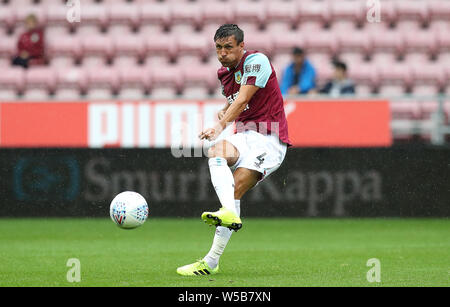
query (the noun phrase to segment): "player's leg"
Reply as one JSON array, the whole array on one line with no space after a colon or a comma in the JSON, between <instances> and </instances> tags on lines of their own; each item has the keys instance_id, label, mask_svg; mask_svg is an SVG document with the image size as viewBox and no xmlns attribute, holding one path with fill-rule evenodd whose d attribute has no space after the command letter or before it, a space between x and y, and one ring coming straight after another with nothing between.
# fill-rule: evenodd
<instances>
[{"instance_id":1,"label":"player's leg","mask_svg":"<svg viewBox=\"0 0 450 307\"><path fill-rule=\"evenodd\" d=\"M234 177L229 167L235 164L238 160L239 156L239 152L234 145L227 141L220 141L209 149L208 154L209 158L208 162L211 176L211 180L221 203L224 208L229 208L229 212L233 212L231 217L235 223L241 223L239 218L240 212L240 207L236 205L234 198ZM212 245L210 250L204 258L194 263L178 268L177 273L184 276L207 275L217 273L219 268L219 259L223 252L232 234L232 230L227 227L218 225L216 229ZM214 216L221 221L225 220L224 211L219 210L218 212L206 212L202 215L202 219L213 224L218 221L207 216Z\"/></svg>"},{"instance_id":2,"label":"player's leg","mask_svg":"<svg viewBox=\"0 0 450 307\"><path fill-rule=\"evenodd\" d=\"M262 174L256 171L244 168L237 168L233 174L234 179L235 183L235 190L234 194L235 200L235 206L238 216L240 216L240 200L243 195L248 191L255 186L258 181L262 178ZM232 230L222 226L217 226L212 246L209 252L203 259L208 265L210 268L214 269L218 267L219 262L220 258L223 253L232 234Z\"/></svg>"},{"instance_id":3,"label":"player's leg","mask_svg":"<svg viewBox=\"0 0 450 307\"><path fill-rule=\"evenodd\" d=\"M208 152L209 158L208 162L211 176L211 181L222 206L220 210L216 212L206 212L202 214L202 218L208 225L223 226L237 230L243 225L236 211L234 198L235 184L233 174L229 167L235 164L238 160L239 156L239 152L235 146L229 142L224 140L212 147Z\"/></svg>"}]
</instances>

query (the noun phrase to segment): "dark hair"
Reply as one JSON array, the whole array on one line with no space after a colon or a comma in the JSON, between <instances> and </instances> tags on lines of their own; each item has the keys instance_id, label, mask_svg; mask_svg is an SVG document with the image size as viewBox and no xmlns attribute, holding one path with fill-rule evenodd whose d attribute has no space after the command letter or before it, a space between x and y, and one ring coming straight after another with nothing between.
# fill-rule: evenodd
<instances>
[{"instance_id":1,"label":"dark hair","mask_svg":"<svg viewBox=\"0 0 450 307\"><path fill-rule=\"evenodd\" d=\"M237 43L238 44L240 44L244 39L244 32L235 24L224 24L218 28L214 36L214 41L216 41L219 39L225 38L230 36L234 36Z\"/></svg>"},{"instance_id":2,"label":"dark hair","mask_svg":"<svg viewBox=\"0 0 450 307\"><path fill-rule=\"evenodd\" d=\"M302 48L298 47L294 47L292 51L293 54L296 55L302 55L304 54L304 50Z\"/></svg>"},{"instance_id":3,"label":"dark hair","mask_svg":"<svg viewBox=\"0 0 450 307\"><path fill-rule=\"evenodd\" d=\"M342 69L345 73L347 70L347 66L344 62L340 61L336 60L338 61L334 61L333 63L335 68L338 69Z\"/></svg>"}]
</instances>

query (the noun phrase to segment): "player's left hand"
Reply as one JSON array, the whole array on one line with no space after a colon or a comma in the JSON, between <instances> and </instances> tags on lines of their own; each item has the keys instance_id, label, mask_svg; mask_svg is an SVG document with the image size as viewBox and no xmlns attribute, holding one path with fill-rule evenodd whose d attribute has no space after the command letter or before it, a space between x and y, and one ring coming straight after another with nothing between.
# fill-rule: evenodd
<instances>
[{"instance_id":1,"label":"player's left hand","mask_svg":"<svg viewBox=\"0 0 450 307\"><path fill-rule=\"evenodd\" d=\"M214 126L214 127L206 129L199 134L199 138L202 139L206 139L210 141L214 141L220 134L223 130L223 128L221 124L219 123Z\"/></svg>"}]
</instances>

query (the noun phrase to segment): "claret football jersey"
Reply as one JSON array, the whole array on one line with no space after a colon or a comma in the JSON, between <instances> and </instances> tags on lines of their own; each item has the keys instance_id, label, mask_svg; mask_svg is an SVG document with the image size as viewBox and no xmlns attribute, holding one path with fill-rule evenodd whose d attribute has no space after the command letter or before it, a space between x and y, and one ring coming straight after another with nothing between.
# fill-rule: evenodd
<instances>
[{"instance_id":1,"label":"claret football jersey","mask_svg":"<svg viewBox=\"0 0 450 307\"><path fill-rule=\"evenodd\" d=\"M230 105L238 96L241 85L255 85L259 88L249 102L243 111L236 120L236 129L238 133L247 130L255 130L261 133L266 134L276 133L281 141L289 145L288 128L284 110L283 99L276 76L275 71L268 58L264 54L257 51L245 51L244 55L239 64L234 68L221 67L218 71L218 77L222 86L223 93Z\"/></svg>"}]
</instances>

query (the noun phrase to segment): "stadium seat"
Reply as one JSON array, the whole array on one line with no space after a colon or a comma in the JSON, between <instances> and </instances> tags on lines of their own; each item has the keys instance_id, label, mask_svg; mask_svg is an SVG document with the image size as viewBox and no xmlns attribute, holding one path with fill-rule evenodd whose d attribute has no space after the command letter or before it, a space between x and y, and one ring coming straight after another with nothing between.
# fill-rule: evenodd
<instances>
[{"instance_id":1,"label":"stadium seat","mask_svg":"<svg viewBox=\"0 0 450 307\"><path fill-rule=\"evenodd\" d=\"M60 36L47 36L46 43L46 54L52 66L70 65L77 61L81 58L82 50L81 41L77 36L71 35L64 35Z\"/></svg>"},{"instance_id":2,"label":"stadium seat","mask_svg":"<svg viewBox=\"0 0 450 307\"><path fill-rule=\"evenodd\" d=\"M52 68L46 67L31 67L26 71L25 76L25 88L24 99L31 100L48 100L49 94L55 91L56 83L56 72Z\"/></svg>"},{"instance_id":3,"label":"stadium seat","mask_svg":"<svg viewBox=\"0 0 450 307\"><path fill-rule=\"evenodd\" d=\"M435 33L428 31L417 31L411 32L409 31L404 33L403 32L404 44L405 61L409 62L415 60L413 61L418 61L421 57L425 61L432 58L432 57L436 56L438 49L438 41ZM415 55L414 60L410 55Z\"/></svg>"},{"instance_id":4,"label":"stadium seat","mask_svg":"<svg viewBox=\"0 0 450 307\"><path fill-rule=\"evenodd\" d=\"M416 0L412 1L395 1L396 10L398 21L407 20L413 20L417 21L421 24L426 24L429 20L429 9L427 0ZM384 2L382 5L383 6Z\"/></svg>"},{"instance_id":5,"label":"stadium seat","mask_svg":"<svg viewBox=\"0 0 450 307\"><path fill-rule=\"evenodd\" d=\"M374 31L369 34L370 35L371 45L373 46L372 51L374 54L379 53L387 54L391 54L394 59L399 56L403 53L404 49L404 42L402 33L395 31L382 31L376 32Z\"/></svg>"},{"instance_id":6,"label":"stadium seat","mask_svg":"<svg viewBox=\"0 0 450 307\"><path fill-rule=\"evenodd\" d=\"M379 93L383 95L400 95L404 93L410 87L411 83L411 72L409 66L395 63L386 63L386 65L376 67L376 71L378 75L377 78L379 86Z\"/></svg>"},{"instance_id":7,"label":"stadium seat","mask_svg":"<svg viewBox=\"0 0 450 307\"><path fill-rule=\"evenodd\" d=\"M56 71L57 76L56 87L54 95L54 99L59 100L75 100L80 99L80 93L86 91L87 85L87 77L86 73L83 69L79 68L71 67L59 67Z\"/></svg>"},{"instance_id":8,"label":"stadium seat","mask_svg":"<svg viewBox=\"0 0 450 307\"><path fill-rule=\"evenodd\" d=\"M184 82L183 85L184 95L186 92L186 90L194 88L202 88L205 90L204 93L208 93L214 91L217 86L220 86L217 77L217 70L219 65L212 65L190 66L185 65L181 69L181 73L183 74L183 78Z\"/></svg>"},{"instance_id":9,"label":"stadium seat","mask_svg":"<svg viewBox=\"0 0 450 307\"><path fill-rule=\"evenodd\" d=\"M366 17L365 10L365 5L364 7L365 2L356 0L352 1L346 0L348 1L329 1L330 22L333 28L336 22L349 21L355 25L355 26L363 23Z\"/></svg>"},{"instance_id":10,"label":"stadium seat","mask_svg":"<svg viewBox=\"0 0 450 307\"><path fill-rule=\"evenodd\" d=\"M149 55L161 54L165 55L169 58L172 58L175 54L177 48L174 37L169 35L161 36L153 34L153 35L144 36L145 40L145 47Z\"/></svg>"},{"instance_id":11,"label":"stadium seat","mask_svg":"<svg viewBox=\"0 0 450 307\"><path fill-rule=\"evenodd\" d=\"M337 50L337 39L335 35L331 32L327 31L322 31L318 32L309 32L304 34L304 41L306 49L309 54L318 53L326 54L330 57L332 57L336 54Z\"/></svg>"},{"instance_id":12,"label":"stadium seat","mask_svg":"<svg viewBox=\"0 0 450 307\"><path fill-rule=\"evenodd\" d=\"M118 33L125 32L121 29L128 29L126 30L134 29L138 27L140 22L140 16L138 6L133 3L120 2L116 2L107 6L107 11L109 24L108 29L109 32L114 32ZM115 26L118 30L114 30ZM121 27L116 27L118 26L123 26Z\"/></svg>"},{"instance_id":13,"label":"stadium seat","mask_svg":"<svg viewBox=\"0 0 450 307\"><path fill-rule=\"evenodd\" d=\"M201 7L200 8L203 19L202 23L203 28L208 27L208 26L216 29L222 24L230 23L234 18L234 12L231 8L231 4L227 2L207 1L201 3Z\"/></svg>"},{"instance_id":14,"label":"stadium seat","mask_svg":"<svg viewBox=\"0 0 450 307\"><path fill-rule=\"evenodd\" d=\"M99 66L101 67L91 67L87 68L87 74L88 86L86 95L88 99L110 99L112 95L118 91L119 85L119 77L117 69L113 67Z\"/></svg>"},{"instance_id":15,"label":"stadium seat","mask_svg":"<svg viewBox=\"0 0 450 307\"><path fill-rule=\"evenodd\" d=\"M133 66L127 67L123 66L118 68L119 76L119 90L118 99L141 99L150 91L151 87L151 77L149 69L142 66Z\"/></svg>"},{"instance_id":16,"label":"stadium seat","mask_svg":"<svg viewBox=\"0 0 450 307\"><path fill-rule=\"evenodd\" d=\"M395 100L390 102L390 107L393 119L416 119L420 118L421 114L421 109L420 104L416 101L395 101Z\"/></svg>"},{"instance_id":17,"label":"stadium seat","mask_svg":"<svg viewBox=\"0 0 450 307\"><path fill-rule=\"evenodd\" d=\"M191 63L193 60L197 63L204 61L208 58L209 54L213 52L214 48L213 41L208 39L204 36L200 34L187 36L180 34L175 39L177 54L177 60L180 64L187 63Z\"/></svg>"},{"instance_id":18,"label":"stadium seat","mask_svg":"<svg viewBox=\"0 0 450 307\"><path fill-rule=\"evenodd\" d=\"M107 61L111 59L113 52L113 43L110 36L106 35L92 35L81 37L82 43L83 65L87 66L98 65L104 65Z\"/></svg>"},{"instance_id":19,"label":"stadium seat","mask_svg":"<svg viewBox=\"0 0 450 307\"><path fill-rule=\"evenodd\" d=\"M330 20L330 13L327 1L301 0L296 1L297 6L297 10L299 15L299 21L300 25L304 23L313 21L319 23L317 24L323 25L328 24Z\"/></svg>"},{"instance_id":20,"label":"stadium seat","mask_svg":"<svg viewBox=\"0 0 450 307\"><path fill-rule=\"evenodd\" d=\"M191 2L174 3L171 7L171 32L178 34L184 33L186 34L190 32L192 33L201 28L203 20L203 12L201 8L200 4Z\"/></svg>"},{"instance_id":21,"label":"stadium seat","mask_svg":"<svg viewBox=\"0 0 450 307\"><path fill-rule=\"evenodd\" d=\"M270 32L273 39L273 47L276 52L274 55L275 56L282 54L291 54L294 47L305 47L305 40L304 36L301 31L294 31L292 32L288 32L281 35L277 35L276 36L277 32Z\"/></svg>"},{"instance_id":22,"label":"stadium seat","mask_svg":"<svg viewBox=\"0 0 450 307\"><path fill-rule=\"evenodd\" d=\"M353 31L350 36L348 32L340 32L342 31L337 32L333 31L337 39L337 53L355 53L359 54L364 57L367 56L372 48L372 42L369 35L363 31Z\"/></svg>"},{"instance_id":23,"label":"stadium seat","mask_svg":"<svg viewBox=\"0 0 450 307\"><path fill-rule=\"evenodd\" d=\"M84 4L82 8L82 22L78 22L72 23L75 27L78 34L81 35L91 35L95 34L100 33L101 29L105 29L108 24L108 14L107 10L105 6L100 4Z\"/></svg>"},{"instance_id":24,"label":"stadium seat","mask_svg":"<svg viewBox=\"0 0 450 307\"><path fill-rule=\"evenodd\" d=\"M413 86L416 88L416 93L419 86L425 86L430 87L434 89L433 91L428 91L428 93L431 92L435 94L438 93L440 88L444 86L445 80L445 74L444 67L438 64L434 63L412 63L411 68L411 76Z\"/></svg>"},{"instance_id":25,"label":"stadium seat","mask_svg":"<svg viewBox=\"0 0 450 307\"><path fill-rule=\"evenodd\" d=\"M169 6L168 6L163 3L159 2L155 2L141 1L139 6L140 14L141 25L140 27L142 32L146 28L152 29L152 31L155 27L159 29L165 29L169 27L171 22L171 18ZM151 32L148 29L147 32Z\"/></svg>"},{"instance_id":26,"label":"stadium seat","mask_svg":"<svg viewBox=\"0 0 450 307\"><path fill-rule=\"evenodd\" d=\"M377 87L378 83L378 78L377 80L378 75L376 70L374 66L368 63L362 63L357 66L348 64L348 77L354 81L357 85L361 85L369 88L369 92L372 92Z\"/></svg>"},{"instance_id":27,"label":"stadium seat","mask_svg":"<svg viewBox=\"0 0 450 307\"><path fill-rule=\"evenodd\" d=\"M21 0L16 0L11 2L11 4L13 8L13 12L11 13L15 14L15 18L16 24L23 24L23 23L28 15L33 14L36 16L40 24L45 26L47 22L47 17L46 10L41 6L36 6L32 4L28 4L21 3Z\"/></svg>"},{"instance_id":28,"label":"stadium seat","mask_svg":"<svg viewBox=\"0 0 450 307\"><path fill-rule=\"evenodd\" d=\"M132 66L144 59L146 47L144 37L136 35L117 35L112 37L113 42L114 56L114 61L115 65L128 65Z\"/></svg>"},{"instance_id":29,"label":"stadium seat","mask_svg":"<svg viewBox=\"0 0 450 307\"><path fill-rule=\"evenodd\" d=\"M250 24L254 24L258 29L265 24L266 13L264 3L245 0L244 1L240 1L233 3L234 17L238 24L243 24L241 23ZM250 30L250 27L247 28Z\"/></svg>"},{"instance_id":30,"label":"stadium seat","mask_svg":"<svg viewBox=\"0 0 450 307\"><path fill-rule=\"evenodd\" d=\"M68 8L63 2L59 1L46 1L48 2L44 3L45 10L47 17L47 27L58 26L62 26L66 28L72 28L74 25L67 20ZM80 17L81 19L81 14Z\"/></svg>"},{"instance_id":31,"label":"stadium seat","mask_svg":"<svg viewBox=\"0 0 450 307\"><path fill-rule=\"evenodd\" d=\"M266 31L275 32L279 33L289 31L298 23L299 16L296 5L295 1L265 1L266 19Z\"/></svg>"},{"instance_id":32,"label":"stadium seat","mask_svg":"<svg viewBox=\"0 0 450 307\"><path fill-rule=\"evenodd\" d=\"M0 75L0 99L5 100L15 100L18 92L22 92L24 88L25 80L25 72L22 68L12 67L2 67L2 72Z\"/></svg>"},{"instance_id":33,"label":"stadium seat","mask_svg":"<svg viewBox=\"0 0 450 307\"><path fill-rule=\"evenodd\" d=\"M10 58L16 54L17 50L17 40L15 37L9 36L3 36L0 40L0 57L5 57Z\"/></svg>"},{"instance_id":34,"label":"stadium seat","mask_svg":"<svg viewBox=\"0 0 450 307\"><path fill-rule=\"evenodd\" d=\"M429 12L429 19L433 21L449 21L450 19L450 3L449 1L439 0L428 0Z\"/></svg>"},{"instance_id":35,"label":"stadium seat","mask_svg":"<svg viewBox=\"0 0 450 307\"><path fill-rule=\"evenodd\" d=\"M273 46L273 39L271 34L266 31L262 32L251 33L245 37L245 45L247 50L256 50L261 52L265 54L269 57L272 55L275 50Z\"/></svg>"},{"instance_id":36,"label":"stadium seat","mask_svg":"<svg viewBox=\"0 0 450 307\"><path fill-rule=\"evenodd\" d=\"M13 28L16 22L16 17L14 13L13 14L13 9L9 7L2 7L0 10L0 27L6 29L4 30L9 30Z\"/></svg>"},{"instance_id":37,"label":"stadium seat","mask_svg":"<svg viewBox=\"0 0 450 307\"><path fill-rule=\"evenodd\" d=\"M155 66L148 67L149 71L150 69L152 84L151 95L153 99L170 99L175 98L177 94L181 92L183 85L183 75L179 66L171 65L169 66L163 66L159 67Z\"/></svg>"}]
</instances>

